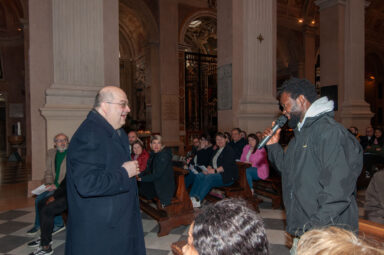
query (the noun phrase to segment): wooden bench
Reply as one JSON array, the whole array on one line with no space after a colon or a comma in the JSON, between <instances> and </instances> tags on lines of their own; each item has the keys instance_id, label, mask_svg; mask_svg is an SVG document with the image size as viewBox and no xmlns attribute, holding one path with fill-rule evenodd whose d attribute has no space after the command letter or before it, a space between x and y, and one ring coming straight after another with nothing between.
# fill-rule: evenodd
<instances>
[{"instance_id":1,"label":"wooden bench","mask_svg":"<svg viewBox=\"0 0 384 255\"><path fill-rule=\"evenodd\" d=\"M239 177L237 181L231 185L229 186L217 188L216 189L220 190L224 193L225 197L234 198L241 198L247 201L247 203L251 205L257 212L259 212L258 201L257 199L253 197L252 193L248 184L246 176L246 169L252 166L248 163L240 162L236 162L239 172ZM215 201L219 200L219 198L209 195L208 194L207 199L210 201Z\"/></svg>"},{"instance_id":2,"label":"wooden bench","mask_svg":"<svg viewBox=\"0 0 384 255\"><path fill-rule=\"evenodd\" d=\"M377 223L367 220L363 219L359 219L359 237L368 243L374 246L379 246L379 248L383 249L384 247L384 224L381 224Z\"/></svg>"},{"instance_id":3,"label":"wooden bench","mask_svg":"<svg viewBox=\"0 0 384 255\"><path fill-rule=\"evenodd\" d=\"M181 168L173 167L175 175L176 188L176 192L174 197L173 197L170 205L162 208L160 201L157 199L153 200L155 203L155 207L151 205L152 200L150 201L140 197L140 206L141 210L157 221L159 225L159 229L158 236L164 236L168 234L173 229L179 226L183 225L187 225L191 224L194 218L194 210L188 193L185 188L184 177L189 172Z\"/></svg>"},{"instance_id":4,"label":"wooden bench","mask_svg":"<svg viewBox=\"0 0 384 255\"><path fill-rule=\"evenodd\" d=\"M270 198L272 201L272 207L273 209L277 209L282 207L282 195L281 176L272 168L270 168L270 177L265 180L259 180L254 182L254 190L256 194Z\"/></svg>"}]
</instances>

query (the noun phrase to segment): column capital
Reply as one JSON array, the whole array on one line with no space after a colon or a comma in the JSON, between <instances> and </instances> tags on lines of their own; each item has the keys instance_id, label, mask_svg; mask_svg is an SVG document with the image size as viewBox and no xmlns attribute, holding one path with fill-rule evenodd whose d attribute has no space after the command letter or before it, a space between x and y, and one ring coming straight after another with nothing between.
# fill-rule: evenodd
<instances>
[{"instance_id":1,"label":"column capital","mask_svg":"<svg viewBox=\"0 0 384 255\"><path fill-rule=\"evenodd\" d=\"M332 7L339 4L342 5L346 5L346 0L316 0L315 3L320 9L320 11L327 8Z\"/></svg>"}]
</instances>

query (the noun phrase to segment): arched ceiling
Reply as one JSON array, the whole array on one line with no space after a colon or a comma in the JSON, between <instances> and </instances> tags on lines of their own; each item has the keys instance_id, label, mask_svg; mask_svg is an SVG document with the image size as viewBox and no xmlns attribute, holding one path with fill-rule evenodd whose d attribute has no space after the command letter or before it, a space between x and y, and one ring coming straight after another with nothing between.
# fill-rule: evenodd
<instances>
[{"instance_id":1,"label":"arched ceiling","mask_svg":"<svg viewBox=\"0 0 384 255\"><path fill-rule=\"evenodd\" d=\"M141 21L135 12L124 3L120 2L119 7L119 19L120 41L120 50L121 58L135 58L143 53L143 48L147 41L147 34Z\"/></svg>"},{"instance_id":2,"label":"arched ceiling","mask_svg":"<svg viewBox=\"0 0 384 255\"><path fill-rule=\"evenodd\" d=\"M200 17L190 22L186 31L184 41L190 48L191 51L198 52L205 54L217 55L217 23L216 19L212 17L204 16L205 17Z\"/></svg>"}]
</instances>

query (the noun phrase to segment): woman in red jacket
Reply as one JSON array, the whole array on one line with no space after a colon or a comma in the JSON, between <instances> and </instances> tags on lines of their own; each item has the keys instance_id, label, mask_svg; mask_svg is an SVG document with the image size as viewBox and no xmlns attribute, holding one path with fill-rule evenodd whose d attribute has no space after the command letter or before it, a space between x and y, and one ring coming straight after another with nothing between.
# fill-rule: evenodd
<instances>
[{"instance_id":1,"label":"woman in red jacket","mask_svg":"<svg viewBox=\"0 0 384 255\"><path fill-rule=\"evenodd\" d=\"M132 152L131 156L133 160L137 160L139 165L140 171L141 172L142 172L146 169L147 163L149 156L148 152L145 149L141 141L139 139L132 144L132 148L133 152Z\"/></svg>"}]
</instances>

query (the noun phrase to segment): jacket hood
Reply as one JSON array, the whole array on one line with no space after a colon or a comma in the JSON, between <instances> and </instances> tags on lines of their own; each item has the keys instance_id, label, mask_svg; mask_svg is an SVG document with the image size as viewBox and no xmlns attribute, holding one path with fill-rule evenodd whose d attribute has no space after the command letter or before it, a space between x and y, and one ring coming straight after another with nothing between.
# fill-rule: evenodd
<instances>
[{"instance_id":1,"label":"jacket hood","mask_svg":"<svg viewBox=\"0 0 384 255\"><path fill-rule=\"evenodd\" d=\"M302 122L299 122L297 127L299 132L303 127L307 119L308 118L317 117L326 113L331 112L333 111L334 107L334 102L326 97L321 97L311 104L304 117Z\"/></svg>"}]
</instances>

